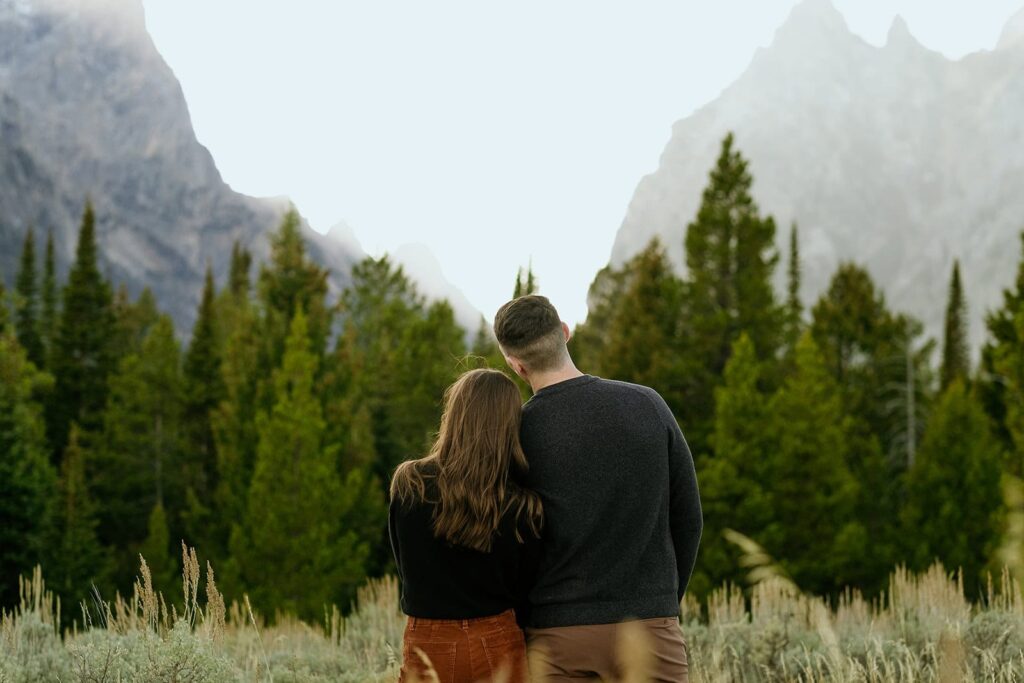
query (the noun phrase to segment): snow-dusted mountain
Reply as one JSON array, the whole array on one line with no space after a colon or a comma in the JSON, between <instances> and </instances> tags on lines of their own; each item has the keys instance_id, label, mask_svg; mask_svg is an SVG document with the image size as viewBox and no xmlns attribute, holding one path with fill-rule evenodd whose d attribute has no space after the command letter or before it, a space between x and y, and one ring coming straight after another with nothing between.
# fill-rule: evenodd
<instances>
[{"instance_id":1,"label":"snow-dusted mountain","mask_svg":"<svg viewBox=\"0 0 1024 683\"><path fill-rule=\"evenodd\" d=\"M777 219L780 245L784 245L791 220L799 223L805 273L803 295L808 303L824 289L839 260L863 262L884 288L891 304L924 320L931 334L939 335L952 259L961 259L970 310L972 344L976 347L983 337L982 313L999 302L1001 288L1011 283L1020 254L1019 232L1024 228L1024 9L1009 21L996 48L952 61L916 42L902 18L895 18L884 46L874 47L852 33L829 0L803 0L778 30L770 47L758 50L745 73L716 99L675 124L657 170L640 181L614 244L612 262L618 264L644 247L653 235L662 236L674 261L682 267L684 231L695 215L708 174L726 131L735 131L738 146L751 161L755 200Z\"/></svg>"},{"instance_id":2,"label":"snow-dusted mountain","mask_svg":"<svg viewBox=\"0 0 1024 683\"><path fill-rule=\"evenodd\" d=\"M289 203L283 198L253 198L235 192L224 183L209 152L196 140L179 82L155 48L146 30L141 0L0 0L0 272L11 281L27 225L35 224L40 242L47 228L55 233L60 268L65 268L72 257L85 197L90 196L95 206L104 268L115 282L124 282L133 294L149 284L162 307L173 315L182 333L189 332L208 260L219 275L226 271L234 239L251 249L258 260L268 255L267 233L276 228ZM331 286L335 291L345 284L356 256L333 240L305 228L312 256L332 270Z\"/></svg>"}]
</instances>

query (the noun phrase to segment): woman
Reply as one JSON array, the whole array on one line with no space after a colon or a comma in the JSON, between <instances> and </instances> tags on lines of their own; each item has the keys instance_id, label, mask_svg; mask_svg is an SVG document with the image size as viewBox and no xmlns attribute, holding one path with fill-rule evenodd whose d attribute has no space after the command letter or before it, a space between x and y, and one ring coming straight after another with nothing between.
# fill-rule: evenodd
<instances>
[{"instance_id":1,"label":"woman","mask_svg":"<svg viewBox=\"0 0 1024 683\"><path fill-rule=\"evenodd\" d=\"M524 600L537 553L542 517L540 497L516 484L517 475L527 470L527 463L519 441L521 400L518 388L507 376L495 370L481 369L465 372L445 393L443 416L436 441L428 456L400 464L392 480L389 525L392 546L402 585L401 609L410 616L404 637L401 683L429 680L427 662L442 683L473 683L501 676L509 683L521 683L527 681L525 641L514 611Z\"/></svg>"}]
</instances>

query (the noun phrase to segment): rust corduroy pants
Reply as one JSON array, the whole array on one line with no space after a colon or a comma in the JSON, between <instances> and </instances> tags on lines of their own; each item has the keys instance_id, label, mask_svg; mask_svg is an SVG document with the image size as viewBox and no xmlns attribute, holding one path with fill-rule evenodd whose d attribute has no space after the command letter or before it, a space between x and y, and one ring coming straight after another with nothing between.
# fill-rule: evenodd
<instances>
[{"instance_id":1,"label":"rust corduroy pants","mask_svg":"<svg viewBox=\"0 0 1024 683\"><path fill-rule=\"evenodd\" d=\"M404 634L403 661L399 683L425 683L434 679L428 675L427 661L436 673L439 683L489 683L494 680L509 683L527 683L527 664L524 634L517 625L514 612L509 610L497 616L459 620L439 620L410 617Z\"/></svg>"}]
</instances>

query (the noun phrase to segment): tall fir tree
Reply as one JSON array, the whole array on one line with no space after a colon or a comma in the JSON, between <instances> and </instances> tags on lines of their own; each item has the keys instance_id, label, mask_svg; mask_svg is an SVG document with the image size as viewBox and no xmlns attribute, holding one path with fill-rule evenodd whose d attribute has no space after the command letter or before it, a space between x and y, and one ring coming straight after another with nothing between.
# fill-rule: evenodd
<instances>
[{"instance_id":1,"label":"tall fir tree","mask_svg":"<svg viewBox=\"0 0 1024 683\"><path fill-rule=\"evenodd\" d=\"M610 378L651 386L660 392L675 414L682 414L685 405L682 374L679 362L681 347L677 342L680 337L680 311L682 296L682 283L674 274L666 253L660 242L655 239L625 266L627 284L603 333L605 338L602 351L595 360L600 372Z\"/></svg>"},{"instance_id":2,"label":"tall fir tree","mask_svg":"<svg viewBox=\"0 0 1024 683\"><path fill-rule=\"evenodd\" d=\"M45 249L43 275L41 293L40 332L44 345L46 357L48 363L57 334L57 327L59 319L59 294L57 282L54 239L52 229L47 234L47 239Z\"/></svg>"},{"instance_id":3,"label":"tall fir tree","mask_svg":"<svg viewBox=\"0 0 1024 683\"><path fill-rule=\"evenodd\" d=\"M45 351L43 341L40 334L39 289L33 228L30 226L25 235L18 273L16 278L15 301L15 326L19 343L24 349L30 362L40 369L45 368Z\"/></svg>"},{"instance_id":4,"label":"tall fir tree","mask_svg":"<svg viewBox=\"0 0 1024 683\"><path fill-rule=\"evenodd\" d=\"M248 269L249 255L236 245L233 254L229 284L216 299L218 337L222 344L220 370L225 395L211 415L211 427L215 443L216 471L212 510L217 513L209 515L205 531L205 538L197 537L196 541L207 544L199 550L216 561L227 556L232 523L244 518L257 441L255 424L261 346L259 335L257 312L250 299ZM221 582L228 594L241 597L239 578L222 571ZM194 506L190 516L194 527L208 516L201 506ZM224 569L231 568L220 562Z\"/></svg>"},{"instance_id":5,"label":"tall fir tree","mask_svg":"<svg viewBox=\"0 0 1024 683\"><path fill-rule=\"evenodd\" d=\"M1015 476L1020 477L1024 471L1024 344L1002 344L995 347L993 355L993 365L995 372L1001 380L1001 397L1005 402L1004 422L1002 427L1008 433L1009 441L1005 449L1006 455L1006 469ZM1017 312L1014 322L1015 333L1019 339L1024 339L1024 308Z\"/></svg>"},{"instance_id":6,"label":"tall fir tree","mask_svg":"<svg viewBox=\"0 0 1024 683\"><path fill-rule=\"evenodd\" d=\"M787 352L792 354L803 331L803 307L800 297L800 292L802 276L802 269L800 261L798 230L796 223L793 223L790 230L789 249L787 265L787 298L785 308L785 341Z\"/></svg>"},{"instance_id":7,"label":"tall fir tree","mask_svg":"<svg viewBox=\"0 0 1024 683\"><path fill-rule=\"evenodd\" d=\"M970 596L980 596L983 588L983 571L988 568L999 540L1002 510L998 445L991 437L987 419L978 401L967 389L962 380L955 380L946 390L936 404L914 466L908 474L907 497L903 518L909 560L913 569L922 570L938 558L948 570L963 569L965 588Z\"/></svg>"},{"instance_id":8,"label":"tall fir tree","mask_svg":"<svg viewBox=\"0 0 1024 683\"><path fill-rule=\"evenodd\" d=\"M1007 395L1007 381L997 366L999 357L1013 353L1014 349L1024 346L1024 337L1018 333L1016 319L1024 309L1024 231L1021 235L1021 257L1013 286L1003 290L1003 302L1000 308L988 313L986 320L989 337L982 348L979 378L979 393L986 412L993 422L996 436L1005 450L1011 451L1015 448L1007 419L1009 401ZM1019 477L1024 476L1024 469L1014 464L1010 472Z\"/></svg>"},{"instance_id":9,"label":"tall fir tree","mask_svg":"<svg viewBox=\"0 0 1024 683\"><path fill-rule=\"evenodd\" d=\"M10 324L10 312L7 294L2 278L0 278L0 333L6 331Z\"/></svg>"},{"instance_id":10,"label":"tall fir tree","mask_svg":"<svg viewBox=\"0 0 1024 683\"><path fill-rule=\"evenodd\" d=\"M742 586L745 577L738 551L724 539L724 529L732 529L761 542L773 514L768 475L769 460L774 452L770 439L768 397L762 392L760 364L751 339L745 333L738 338L726 367L722 385L715 389L715 428L711 440L716 455L707 461L700 476L701 495L705 524L701 545L701 557L688 590L702 598L726 581Z\"/></svg>"},{"instance_id":11,"label":"tall fir tree","mask_svg":"<svg viewBox=\"0 0 1024 683\"><path fill-rule=\"evenodd\" d=\"M152 583L155 590L169 602L176 602L182 598L182 587L176 555L172 550L167 515L162 502L157 501L148 517L146 537L140 549L140 554L145 560L150 571Z\"/></svg>"},{"instance_id":12,"label":"tall fir tree","mask_svg":"<svg viewBox=\"0 0 1024 683\"><path fill-rule=\"evenodd\" d=\"M314 385L319 357L312 349L305 315L300 307L295 310L281 367L274 373L275 405L257 418L259 442L246 516L231 534L231 560L258 608L267 613L285 609L308 619L322 616L325 605L333 602L341 587L351 587L362 579L368 548L358 543L355 532L343 532L339 525L346 492L336 470L336 453L323 442L326 427Z\"/></svg>"},{"instance_id":13,"label":"tall fir tree","mask_svg":"<svg viewBox=\"0 0 1024 683\"><path fill-rule=\"evenodd\" d=\"M515 284L513 292L513 299L528 295L538 293L538 287L532 267L532 261L525 271L521 268L518 270Z\"/></svg>"},{"instance_id":14,"label":"tall fir tree","mask_svg":"<svg viewBox=\"0 0 1024 683\"><path fill-rule=\"evenodd\" d=\"M735 147L731 132L722 142L720 154L710 174L696 218L687 228L685 243L687 275L684 304L686 319L687 339L681 358L688 384L684 392L687 397L685 414L681 416L698 442L705 441L712 427L713 389L723 371L733 344L742 331L748 334L761 360L774 357L781 341L784 319L773 289L772 277L779 258L775 245L775 224L773 218L761 216L751 194L753 180L746 160Z\"/></svg>"},{"instance_id":15,"label":"tall fir tree","mask_svg":"<svg viewBox=\"0 0 1024 683\"><path fill-rule=\"evenodd\" d=\"M291 319L297 309L301 307L309 320L307 326L314 352L321 354L325 352L332 321L332 312L326 304L328 271L314 263L307 257L305 244L301 234L301 219L293 206L285 215L277 232L271 236L271 260L261 267L258 284L259 297L262 307L265 340L268 344L268 356L264 370L269 370L279 364Z\"/></svg>"},{"instance_id":16,"label":"tall fir tree","mask_svg":"<svg viewBox=\"0 0 1024 683\"><path fill-rule=\"evenodd\" d=\"M75 259L63 292L62 310L51 365L56 384L53 398L48 407L48 434L55 453L63 452L71 422L76 421L84 432L83 439L100 429L107 396L107 378L114 368L113 344L115 329L110 286L99 271L95 229L95 217L91 203L87 203L83 215Z\"/></svg>"},{"instance_id":17,"label":"tall fir tree","mask_svg":"<svg viewBox=\"0 0 1024 683\"><path fill-rule=\"evenodd\" d=\"M798 343L795 356L795 369L769 403L768 410L772 418L769 431L772 444L764 481L770 482L772 503L771 521L764 533L764 545L773 556L783 558L781 562L802 588L817 593L836 592L847 584L849 577L868 550L867 533L854 517L859 485L848 468L849 422L844 416L839 389L830 375L812 338L806 333Z\"/></svg>"},{"instance_id":18,"label":"tall fir tree","mask_svg":"<svg viewBox=\"0 0 1024 683\"><path fill-rule=\"evenodd\" d=\"M29 573L42 559L52 520L52 506L56 477L48 456L42 409L37 397L49 391L52 379L34 367L10 330L0 330L0 605L9 608L18 600L18 575Z\"/></svg>"},{"instance_id":19,"label":"tall fir tree","mask_svg":"<svg viewBox=\"0 0 1024 683\"><path fill-rule=\"evenodd\" d=\"M970 363L968 341L968 323L966 302L961 279L959 261L955 259L952 271L947 308L945 318L941 373L941 387L944 389L957 380L967 381L970 373Z\"/></svg>"},{"instance_id":20,"label":"tall fir tree","mask_svg":"<svg viewBox=\"0 0 1024 683\"><path fill-rule=\"evenodd\" d=\"M182 391L180 369L180 352L170 317L162 315L147 335L139 352L123 358L116 374L111 377L109 396L100 443L90 452L88 473L92 495L104 502L101 508L99 534L102 543L115 549L117 564L115 578L119 586L128 587L137 571L137 550L148 534L147 520L154 505L175 502L176 508L168 509L172 530L180 510L180 471Z\"/></svg>"},{"instance_id":21,"label":"tall fir tree","mask_svg":"<svg viewBox=\"0 0 1024 683\"><path fill-rule=\"evenodd\" d=\"M205 553L215 542L204 532L209 528L210 512L217 483L217 454L212 422L214 412L227 395L221 368L222 345L218 337L215 287L211 268L207 267L204 286L190 345L185 356L183 371L184 393L183 413L185 434L183 448L182 475L188 501L186 524L189 544Z\"/></svg>"},{"instance_id":22,"label":"tall fir tree","mask_svg":"<svg viewBox=\"0 0 1024 683\"><path fill-rule=\"evenodd\" d=\"M602 359L606 356L607 340L606 332L610 327L613 319L617 313L628 282L628 273L625 267L618 268L608 265L600 270L588 289L588 313L584 323L577 325L569 341L569 350L577 365L585 371L599 375L606 374L601 365Z\"/></svg>"},{"instance_id":23,"label":"tall fir tree","mask_svg":"<svg viewBox=\"0 0 1024 683\"><path fill-rule=\"evenodd\" d=\"M69 435L69 442L62 459L53 538L48 544L48 559L45 564L48 586L55 590L64 608L65 621L76 618L74 609L89 597L92 586L97 586L103 592L109 577L110 564L104 548L100 545L97 535L97 507L88 490L85 471L85 455L80 445L80 430L73 423Z\"/></svg>"}]
</instances>

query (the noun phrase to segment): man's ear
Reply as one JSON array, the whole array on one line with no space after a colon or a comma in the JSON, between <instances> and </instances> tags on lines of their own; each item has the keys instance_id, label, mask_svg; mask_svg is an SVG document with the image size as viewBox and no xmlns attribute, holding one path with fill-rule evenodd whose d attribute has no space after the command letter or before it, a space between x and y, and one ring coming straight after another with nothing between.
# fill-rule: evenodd
<instances>
[{"instance_id":1,"label":"man's ear","mask_svg":"<svg viewBox=\"0 0 1024 683\"><path fill-rule=\"evenodd\" d=\"M524 380L528 382L528 372L526 368L517 358L503 354L506 362L513 371Z\"/></svg>"},{"instance_id":2,"label":"man's ear","mask_svg":"<svg viewBox=\"0 0 1024 683\"><path fill-rule=\"evenodd\" d=\"M572 339L572 333L568 325L563 321L561 324L564 336L567 343Z\"/></svg>"}]
</instances>

